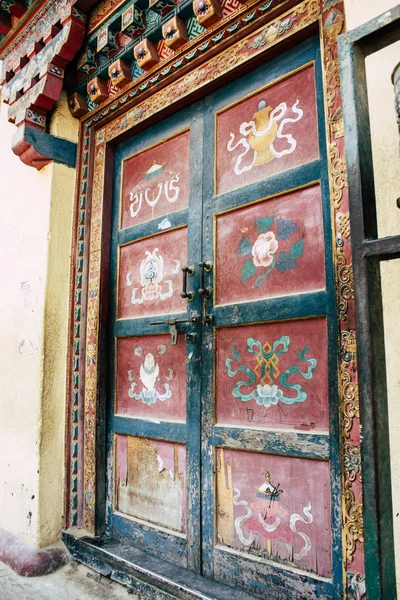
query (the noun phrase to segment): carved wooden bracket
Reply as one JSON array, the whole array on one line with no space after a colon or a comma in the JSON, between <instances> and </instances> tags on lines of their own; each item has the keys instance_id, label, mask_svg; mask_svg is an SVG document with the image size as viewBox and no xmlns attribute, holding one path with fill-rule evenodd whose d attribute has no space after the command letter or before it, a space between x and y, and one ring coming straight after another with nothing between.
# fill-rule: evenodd
<instances>
[{"instance_id":1,"label":"carved wooden bracket","mask_svg":"<svg viewBox=\"0 0 400 600\"><path fill-rule=\"evenodd\" d=\"M57 2L46 2L38 12L40 19L33 19L33 27L24 29L17 38L18 42L8 46L7 50L2 53L3 65L0 82L3 86L3 101L9 105L8 120L16 125L20 129L26 127L44 132L46 125L46 115L53 107L59 98L63 87L64 73L66 67L81 46L84 38L86 26L86 15L74 7L76 0L64 0L61 4ZM25 157L24 163L39 169L52 160L46 153L45 144L41 149L41 156L32 148L30 152L25 138L23 154L21 151L21 135L17 135L12 149L17 156Z\"/></svg>"},{"instance_id":2,"label":"carved wooden bracket","mask_svg":"<svg viewBox=\"0 0 400 600\"><path fill-rule=\"evenodd\" d=\"M20 159L25 164L40 170L46 165L53 161L73 168L76 166L76 160L77 144L71 142L23 125L17 131L13 136L12 145L13 151Z\"/></svg>"}]
</instances>

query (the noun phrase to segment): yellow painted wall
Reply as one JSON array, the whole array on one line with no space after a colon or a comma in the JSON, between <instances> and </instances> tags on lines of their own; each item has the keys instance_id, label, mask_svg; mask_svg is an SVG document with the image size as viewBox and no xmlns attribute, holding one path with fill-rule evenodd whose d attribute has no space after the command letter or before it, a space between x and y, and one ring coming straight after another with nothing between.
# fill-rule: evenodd
<instances>
[{"instance_id":1,"label":"yellow painted wall","mask_svg":"<svg viewBox=\"0 0 400 600\"><path fill-rule=\"evenodd\" d=\"M400 138L397 129L393 87L391 77L392 70L400 60L400 42L369 57L366 62L374 165L374 171L377 199L379 232L380 236L400 234L400 211L396 205L396 200L400 195L400 155L399 144ZM383 263L381 267L384 304L385 338L387 369L392 481L392 491L396 556L397 588L400 595L400 401L400 312L399 308L400 294L400 260ZM396 6L398 2L391 0L345 0L347 28L352 29Z\"/></svg>"},{"instance_id":2,"label":"yellow painted wall","mask_svg":"<svg viewBox=\"0 0 400 600\"><path fill-rule=\"evenodd\" d=\"M2 293L0 297L0 337L1 341L0 384L0 527L37 546L49 544L57 539L62 526L65 399L65 380L69 283L69 269L75 170L59 165L49 165L39 172L23 164L11 151L11 140L16 128L7 122L7 107L0 104L0 195L2 207L2 217L0 221L0 272L2 276ZM77 140L77 121L70 116L64 95L52 117L51 131L67 139Z\"/></svg>"}]
</instances>

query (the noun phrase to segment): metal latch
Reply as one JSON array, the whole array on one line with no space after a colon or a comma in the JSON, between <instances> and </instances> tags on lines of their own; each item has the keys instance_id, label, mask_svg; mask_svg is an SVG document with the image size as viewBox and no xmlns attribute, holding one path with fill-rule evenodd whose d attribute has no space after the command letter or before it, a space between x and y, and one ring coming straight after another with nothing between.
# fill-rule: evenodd
<instances>
[{"instance_id":1,"label":"metal latch","mask_svg":"<svg viewBox=\"0 0 400 600\"><path fill-rule=\"evenodd\" d=\"M186 323L199 324L199 316L194 316L189 319L172 319L160 321L152 322L151 321L150 325L169 325L169 330L171 345L177 345L178 331L176 325L180 323Z\"/></svg>"}]
</instances>

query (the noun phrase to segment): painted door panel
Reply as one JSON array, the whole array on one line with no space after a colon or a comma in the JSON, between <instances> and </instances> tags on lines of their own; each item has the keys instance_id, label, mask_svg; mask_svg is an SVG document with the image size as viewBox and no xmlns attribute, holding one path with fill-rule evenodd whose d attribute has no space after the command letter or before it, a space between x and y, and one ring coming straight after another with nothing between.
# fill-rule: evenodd
<instances>
[{"instance_id":1,"label":"painted door panel","mask_svg":"<svg viewBox=\"0 0 400 600\"><path fill-rule=\"evenodd\" d=\"M217 112L216 117L216 193L220 194L303 164L317 158L319 153L316 104L316 95L314 65L312 64L289 74L258 90Z\"/></svg>"},{"instance_id":2,"label":"painted door panel","mask_svg":"<svg viewBox=\"0 0 400 600\"><path fill-rule=\"evenodd\" d=\"M186 421L186 342L184 336L178 336L177 345L171 345L169 334L158 335L129 337L117 339L117 367L116 414L127 415L138 418L165 419L180 421Z\"/></svg>"},{"instance_id":3,"label":"painted door panel","mask_svg":"<svg viewBox=\"0 0 400 600\"><path fill-rule=\"evenodd\" d=\"M164 140L152 147L124 160L122 168L121 213L121 228L130 227L188 207L189 197L189 175L190 132L186 131L170 139Z\"/></svg>"},{"instance_id":4,"label":"painted door panel","mask_svg":"<svg viewBox=\"0 0 400 600\"><path fill-rule=\"evenodd\" d=\"M182 533L186 532L186 452L184 444L179 444L130 436L116 435L116 509L121 513Z\"/></svg>"},{"instance_id":5,"label":"painted door panel","mask_svg":"<svg viewBox=\"0 0 400 600\"><path fill-rule=\"evenodd\" d=\"M221 449L217 449L217 537L218 543L259 559L274 560L328 577L331 573L330 481L328 462Z\"/></svg>"},{"instance_id":6,"label":"painted door panel","mask_svg":"<svg viewBox=\"0 0 400 600\"><path fill-rule=\"evenodd\" d=\"M325 318L243 326L218 329L216 335L216 423L227 425L238 425L242 427L264 427L302 431L310 431L315 430L327 432L329 427L327 326Z\"/></svg>"},{"instance_id":7,"label":"painted door panel","mask_svg":"<svg viewBox=\"0 0 400 600\"><path fill-rule=\"evenodd\" d=\"M110 464L108 526L110 535L131 539L144 550L264 599L340 598L342 593L336 357L337 341L330 216L319 41L311 39L193 106L121 145L116 154L112 263L113 296L109 397L109 454ZM186 279L194 301L182 297L182 269L191 265L195 273ZM177 320L177 345L170 331L172 320Z\"/></svg>"},{"instance_id":8,"label":"painted door panel","mask_svg":"<svg viewBox=\"0 0 400 600\"><path fill-rule=\"evenodd\" d=\"M163 314L184 312L187 302L180 297L182 279L181 272L181 267L187 264L187 227L164 233L158 234L145 239L126 244L120 248L120 258L118 306L118 318L135 318Z\"/></svg>"},{"instance_id":9,"label":"painted door panel","mask_svg":"<svg viewBox=\"0 0 400 600\"><path fill-rule=\"evenodd\" d=\"M245 207L216 216L216 268L215 272L216 304L228 304L317 290L325 288L324 243L320 186L315 185L298 190Z\"/></svg>"}]
</instances>

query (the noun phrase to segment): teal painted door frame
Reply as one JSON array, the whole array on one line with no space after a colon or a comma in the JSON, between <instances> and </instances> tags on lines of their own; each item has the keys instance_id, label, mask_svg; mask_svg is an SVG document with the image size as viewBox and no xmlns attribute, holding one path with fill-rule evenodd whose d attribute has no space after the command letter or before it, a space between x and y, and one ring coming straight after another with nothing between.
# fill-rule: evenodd
<instances>
[{"instance_id":1,"label":"teal painted door frame","mask_svg":"<svg viewBox=\"0 0 400 600\"><path fill-rule=\"evenodd\" d=\"M341 598L343 594L341 523L339 417L337 385L338 336L332 250L332 233L319 41L313 38L194 105L120 144L116 151L110 275L111 302L109 319L108 402L108 429L107 442L108 464L106 533L130 541L150 553L169 560L203 575L237 586L258 597L276 599L276 589L282 590L281 598ZM327 345L328 425L326 431L287 432L269 428L247 427L216 422L215 401L217 335L234 327L291 322L322 319L327 325ZM219 541L217 509L218 505L216 474L221 468L221 450L233 457L252 452L260 461L269 456L274 465L284 460L308 460L307 464L328 465L331 533L331 576L321 576L284 561L258 558L249 551L241 552ZM215 304L215 294L199 294L197 289L209 287L214 291L219 267L216 252L216 222L231 211L257 206L265 199L311 188L319 185L322 200L324 287L303 292L239 302ZM275 82L305 69L309 64L314 68L317 104L318 157L244 186L220 193L215 192L216 120L219 113ZM115 366L117 339L170 333L170 324L153 325L156 320L190 320L177 325L178 337L186 338L186 421L135 418L115 413L114 406L117 378ZM115 509L115 435L186 445L186 532L177 534L137 518L128 518ZM187 280L194 297L185 311L134 318L117 318L119 256L123 246L188 227L187 266L193 265L196 273ZM124 160L186 130L190 130L190 170L188 207L120 230L120 200ZM272 487L276 490L269 501L278 510L278 503L289 490L279 490L271 474ZM201 281L199 263L210 260L214 269L204 273L204 286ZM302 515L303 524L309 519L310 510ZM295 265L291 269L297 269L295 250L291 250ZM162 224L166 218L168 222L165 230ZM306 350L301 356L308 358Z\"/></svg>"}]
</instances>

